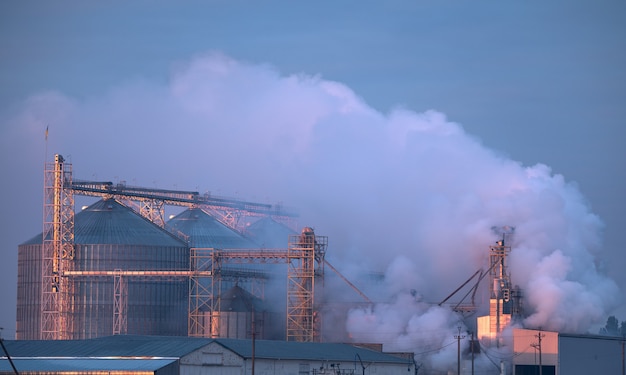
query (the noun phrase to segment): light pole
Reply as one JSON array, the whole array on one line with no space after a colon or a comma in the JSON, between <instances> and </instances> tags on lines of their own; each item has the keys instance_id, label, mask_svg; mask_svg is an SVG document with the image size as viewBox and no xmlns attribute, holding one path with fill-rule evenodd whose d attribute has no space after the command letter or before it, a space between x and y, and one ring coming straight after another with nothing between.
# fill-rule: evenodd
<instances>
[{"instance_id":1,"label":"light pole","mask_svg":"<svg viewBox=\"0 0 626 375\"><path fill-rule=\"evenodd\" d=\"M466 337L464 336L466 335L461 335L461 328L459 325L458 330L458 335L455 335L455 339L457 339L457 375L460 375L461 362L460 353L460 340Z\"/></svg>"},{"instance_id":2,"label":"light pole","mask_svg":"<svg viewBox=\"0 0 626 375\"><path fill-rule=\"evenodd\" d=\"M541 332L541 328L539 328L539 331L537 335L534 336L538 338L538 343L536 344L531 344L534 348L538 349L539 355L539 375L542 375L542 348L541 344L542 338L546 335Z\"/></svg>"}]
</instances>

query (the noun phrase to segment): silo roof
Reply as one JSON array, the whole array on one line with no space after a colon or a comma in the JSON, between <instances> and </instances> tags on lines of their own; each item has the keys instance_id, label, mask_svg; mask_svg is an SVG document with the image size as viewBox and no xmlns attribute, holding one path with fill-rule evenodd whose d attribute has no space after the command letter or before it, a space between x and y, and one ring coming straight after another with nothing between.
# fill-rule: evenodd
<instances>
[{"instance_id":1,"label":"silo roof","mask_svg":"<svg viewBox=\"0 0 626 375\"><path fill-rule=\"evenodd\" d=\"M75 242L82 244L102 243L111 244L139 244L147 246L186 246L183 242L162 228L154 224L131 209L112 199L98 201L82 211L75 216Z\"/></svg>"},{"instance_id":2,"label":"silo roof","mask_svg":"<svg viewBox=\"0 0 626 375\"><path fill-rule=\"evenodd\" d=\"M189 237L189 242L192 247L227 249L254 248L258 247L255 243L223 224L213 217L201 209L195 208L191 208L182 212L167 222L166 227L182 232Z\"/></svg>"},{"instance_id":3,"label":"silo roof","mask_svg":"<svg viewBox=\"0 0 626 375\"><path fill-rule=\"evenodd\" d=\"M187 245L164 229L151 222L134 211L113 199L106 199L98 201L75 215L74 231L75 235L74 242L78 244L109 244L155 246L164 247L171 246L178 247ZM22 245L42 244L42 232L22 244Z\"/></svg>"},{"instance_id":4,"label":"silo roof","mask_svg":"<svg viewBox=\"0 0 626 375\"><path fill-rule=\"evenodd\" d=\"M288 248L288 243L289 235L295 235L297 232L283 224L276 221L269 217L264 217L249 225L246 229L246 234L249 235L252 240L260 246L266 248Z\"/></svg>"}]
</instances>

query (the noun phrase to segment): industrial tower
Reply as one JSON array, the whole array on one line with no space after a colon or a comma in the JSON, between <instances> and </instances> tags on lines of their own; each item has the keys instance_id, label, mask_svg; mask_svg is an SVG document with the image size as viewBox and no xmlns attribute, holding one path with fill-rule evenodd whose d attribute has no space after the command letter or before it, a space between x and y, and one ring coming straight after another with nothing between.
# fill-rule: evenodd
<instances>
[{"instance_id":1,"label":"industrial tower","mask_svg":"<svg viewBox=\"0 0 626 375\"><path fill-rule=\"evenodd\" d=\"M489 272L489 316L478 317L478 332L479 338L487 338L495 341L496 345L499 345L499 336L503 329L513 320L521 315L521 293L518 287L512 285L510 272L508 271L507 258L511 251L511 245L515 227L504 226L491 228L500 238L495 245L490 246L489 259L490 263Z\"/></svg>"},{"instance_id":2,"label":"industrial tower","mask_svg":"<svg viewBox=\"0 0 626 375\"><path fill-rule=\"evenodd\" d=\"M319 331L319 321L314 310L314 286L316 276L323 276L324 258L327 247L327 237L321 236L316 236L312 228L305 227L300 235L294 235L290 236L287 258L289 263L287 297L287 341L305 341L310 342L319 341L316 335Z\"/></svg>"},{"instance_id":3,"label":"industrial tower","mask_svg":"<svg viewBox=\"0 0 626 375\"><path fill-rule=\"evenodd\" d=\"M44 195L43 228L42 261L41 270L42 274L41 323L41 329L42 339L67 339L69 330L67 326L67 310L71 305L71 285L66 278L62 277L63 273L71 269L71 261L74 256L74 197L71 189L72 181L72 166L60 155L55 155L55 162L46 162L44 170Z\"/></svg>"}]
</instances>

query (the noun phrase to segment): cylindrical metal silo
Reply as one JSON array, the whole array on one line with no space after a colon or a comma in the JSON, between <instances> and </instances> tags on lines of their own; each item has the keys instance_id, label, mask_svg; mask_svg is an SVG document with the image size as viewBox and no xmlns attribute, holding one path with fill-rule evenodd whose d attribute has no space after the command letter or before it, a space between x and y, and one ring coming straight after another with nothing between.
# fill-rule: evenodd
<instances>
[{"instance_id":1,"label":"cylindrical metal silo","mask_svg":"<svg viewBox=\"0 0 626 375\"><path fill-rule=\"evenodd\" d=\"M278 320L276 314L269 311L264 306L263 301L238 286L235 286L220 295L220 310L206 313L207 318L211 319L211 337L248 339L252 337L253 328L257 338L271 339L275 332L276 324Z\"/></svg>"},{"instance_id":2,"label":"cylindrical metal silo","mask_svg":"<svg viewBox=\"0 0 626 375\"><path fill-rule=\"evenodd\" d=\"M154 273L149 276L142 275L140 271L187 271L189 267L189 247L177 238L113 199L106 199L95 203L75 216L75 254L69 265L68 284L71 292L61 299L63 319L67 322L68 336L73 339L93 338L118 333L156 335L187 335L187 322L188 285L186 277L168 276L168 272ZM17 339L37 339L41 315L37 283L41 284L41 273L36 265L41 263L41 235L19 246L18 251L21 267L18 272L18 284Z\"/></svg>"},{"instance_id":3,"label":"cylindrical metal silo","mask_svg":"<svg viewBox=\"0 0 626 375\"><path fill-rule=\"evenodd\" d=\"M229 304L227 300L234 290L240 290L253 298L265 298L265 284L269 281L275 293L280 296L285 296L286 264L239 263L235 265L229 264L226 259L229 250L252 249L258 249L259 245L243 235L221 223L202 209L192 208L182 212L167 222L166 227L170 231L184 233L189 239L189 245L193 248L213 248L225 252L221 260L224 264L220 264L219 281L211 280L204 280L203 289L211 290L212 298L219 299L202 304L202 311L198 311L198 325L202 330L189 334L207 337L216 337L241 338L245 337L244 326L250 331L251 315L243 311L233 311L228 308ZM255 315L262 329L257 331L257 338L270 339L284 339L284 303L284 298L280 298L282 301L271 304L275 311L258 310ZM270 323L271 328L265 328ZM215 310L211 311L214 306Z\"/></svg>"},{"instance_id":4,"label":"cylindrical metal silo","mask_svg":"<svg viewBox=\"0 0 626 375\"><path fill-rule=\"evenodd\" d=\"M16 326L16 339L39 339L41 328L41 287L42 281L41 277L42 255L42 234L40 234L23 243L18 246L18 268Z\"/></svg>"}]
</instances>

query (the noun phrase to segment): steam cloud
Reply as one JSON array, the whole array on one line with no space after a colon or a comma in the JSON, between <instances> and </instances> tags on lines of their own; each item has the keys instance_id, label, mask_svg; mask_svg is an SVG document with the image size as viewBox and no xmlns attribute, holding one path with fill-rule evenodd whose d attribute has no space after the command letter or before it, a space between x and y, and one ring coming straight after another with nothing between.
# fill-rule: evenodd
<instances>
[{"instance_id":1,"label":"steam cloud","mask_svg":"<svg viewBox=\"0 0 626 375\"><path fill-rule=\"evenodd\" d=\"M527 326L580 333L606 318L607 312L616 305L617 286L595 266L601 247L602 222L593 214L578 189L544 165L526 167L490 149L439 112L431 110L419 114L399 107L385 114L374 110L343 84L308 75L282 76L269 66L249 64L215 53L178 65L167 86L137 80L97 96L78 99L53 91L32 97L12 120L31 147L40 147L46 125L50 128L49 150L71 156L76 178L124 180L131 184L191 190L211 189L212 193L274 203L280 201L299 210L302 225L313 225L317 234L330 236L328 259L379 304L367 309L353 309L345 326L355 340L384 342L390 350L435 351L432 367L444 367L457 348L445 347L457 332L458 318L447 309L433 306L479 268L487 265L488 247L497 240L490 228L495 225L511 225L517 227L509 265L514 283L521 287L526 295ZM385 283L374 286L366 285L362 270L386 271Z\"/></svg>"}]
</instances>

